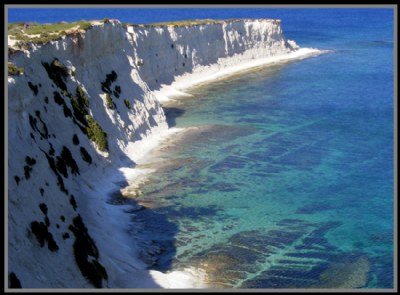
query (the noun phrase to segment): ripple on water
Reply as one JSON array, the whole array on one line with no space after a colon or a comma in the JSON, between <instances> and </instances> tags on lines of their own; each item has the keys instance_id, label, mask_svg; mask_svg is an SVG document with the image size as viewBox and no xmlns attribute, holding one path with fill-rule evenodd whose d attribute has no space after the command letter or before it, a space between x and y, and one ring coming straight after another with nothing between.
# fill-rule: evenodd
<instances>
[{"instance_id":1,"label":"ripple on water","mask_svg":"<svg viewBox=\"0 0 400 295\"><path fill-rule=\"evenodd\" d=\"M239 232L233 235L224 243L217 243L210 248L197 254L186 262L197 266L205 270L208 275L207 283L216 288L355 288L366 286L369 279L368 273L370 268L368 257L362 253L347 253L328 243L324 236L327 232L339 226L339 222L328 222L316 223L295 219L284 219L277 223L275 229L262 229Z\"/></svg>"}]
</instances>

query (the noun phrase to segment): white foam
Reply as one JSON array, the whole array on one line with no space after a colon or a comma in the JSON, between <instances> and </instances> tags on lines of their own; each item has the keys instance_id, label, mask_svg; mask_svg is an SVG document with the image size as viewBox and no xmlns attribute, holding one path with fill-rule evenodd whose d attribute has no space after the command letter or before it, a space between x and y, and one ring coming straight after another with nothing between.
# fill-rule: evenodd
<instances>
[{"instance_id":1,"label":"white foam","mask_svg":"<svg viewBox=\"0 0 400 295\"><path fill-rule=\"evenodd\" d=\"M205 283L206 275L203 271L198 269L192 268L185 268L187 269L174 271L166 273L163 273L155 271L150 271L150 273L156 283L158 283L162 288L173 289L180 289L182 288L187 289L208 288L207 284Z\"/></svg>"}]
</instances>

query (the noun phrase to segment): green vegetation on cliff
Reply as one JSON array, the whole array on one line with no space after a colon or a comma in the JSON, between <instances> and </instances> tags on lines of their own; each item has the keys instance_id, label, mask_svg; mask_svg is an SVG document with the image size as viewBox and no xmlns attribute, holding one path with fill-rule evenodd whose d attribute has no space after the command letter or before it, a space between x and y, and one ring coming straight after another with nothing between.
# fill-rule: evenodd
<instances>
[{"instance_id":1,"label":"green vegetation on cliff","mask_svg":"<svg viewBox=\"0 0 400 295\"><path fill-rule=\"evenodd\" d=\"M96 143L99 150L104 151L108 150L108 147L107 134L95 120L90 116L86 116L86 119L88 123L88 125L86 128L87 134L89 138L90 139Z\"/></svg>"},{"instance_id":2,"label":"green vegetation on cliff","mask_svg":"<svg viewBox=\"0 0 400 295\"><path fill-rule=\"evenodd\" d=\"M10 38L17 41L17 45L22 48L29 48L29 43L40 44L44 44L53 41L58 40L64 36L75 31L80 30L87 30L93 26L91 22L82 20L83 21L71 22L73 23L62 22L51 24L40 24L32 22L28 23L24 23L20 22L8 24L8 34Z\"/></svg>"},{"instance_id":3,"label":"green vegetation on cliff","mask_svg":"<svg viewBox=\"0 0 400 295\"><path fill-rule=\"evenodd\" d=\"M24 73L24 69L16 66L15 64L9 62L8 65L8 75L11 76L16 75L20 75Z\"/></svg>"}]
</instances>

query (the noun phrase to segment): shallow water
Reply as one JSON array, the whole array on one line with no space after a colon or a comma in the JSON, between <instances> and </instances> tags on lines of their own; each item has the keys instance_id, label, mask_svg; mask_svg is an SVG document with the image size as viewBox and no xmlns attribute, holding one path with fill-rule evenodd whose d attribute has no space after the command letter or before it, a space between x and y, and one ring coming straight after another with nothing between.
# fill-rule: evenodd
<instances>
[{"instance_id":1,"label":"shallow water","mask_svg":"<svg viewBox=\"0 0 400 295\"><path fill-rule=\"evenodd\" d=\"M146 166L159 169L139 189L142 193L134 198L152 210L139 207L130 213L136 227L131 233L147 247L142 256L155 269L166 271L192 266L204 268L209 276L208 282L212 287L258 288L393 288L393 197L394 193L393 166L393 99L393 9L144 9L98 9L9 10L9 21L74 21L82 19L117 18L125 22L142 23L197 18L269 17L282 19L283 31L288 38L296 41L300 46L334 50L335 52L308 59L256 70L190 90L191 98L185 97L164 106L171 126L185 128L189 131L164 144L154 155L154 163ZM117 197L116 204L124 201Z\"/></svg>"},{"instance_id":2,"label":"shallow water","mask_svg":"<svg viewBox=\"0 0 400 295\"><path fill-rule=\"evenodd\" d=\"M269 67L238 75L190 90L191 97L181 98L164 106L171 127L188 128L187 132L165 143L154 155L154 162L146 167L158 168L140 188L141 194L135 198L153 210L140 210L134 214L133 221L141 221L144 228L137 238L150 239L157 249L152 268L167 271L193 266L206 270L211 287L238 288L393 288L393 130L393 43L390 38L390 22L384 26L377 19L390 16L386 12L356 11L352 14L337 11L331 15L321 14L313 21L321 26L321 30L313 34L297 32L301 41L306 43L316 39L320 48L331 49L335 52L307 59ZM326 24L337 24L336 28L328 28Z\"/></svg>"},{"instance_id":3,"label":"shallow water","mask_svg":"<svg viewBox=\"0 0 400 295\"><path fill-rule=\"evenodd\" d=\"M372 92L359 68L343 67L350 53L361 59L360 53L336 52L313 58L258 70L191 90L193 97L180 99L165 106L171 125L190 129L186 133L165 144L157 153L152 167L160 167L141 188L143 193L136 200L152 204L152 211L163 216L178 227L170 236L160 223L157 230L162 233L160 240L166 252L153 267L164 271L191 266L202 267L209 275L209 283L214 287L257 288L390 288L393 281L393 108L390 91L376 91L380 83L389 83L386 76L376 80ZM374 49L384 51L389 49L378 46ZM143 218L139 212L136 218Z\"/></svg>"}]
</instances>

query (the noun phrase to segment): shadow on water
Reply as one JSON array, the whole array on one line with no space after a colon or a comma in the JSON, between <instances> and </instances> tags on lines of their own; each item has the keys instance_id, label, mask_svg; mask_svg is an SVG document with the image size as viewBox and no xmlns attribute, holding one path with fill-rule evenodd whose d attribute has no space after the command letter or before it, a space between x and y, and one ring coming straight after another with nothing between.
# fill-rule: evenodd
<instances>
[{"instance_id":1,"label":"shadow on water","mask_svg":"<svg viewBox=\"0 0 400 295\"><path fill-rule=\"evenodd\" d=\"M129 234L140 251L139 255L139 259L146 263L148 269L155 269L160 262L160 258L162 254L170 253L171 257L175 254L174 238L178 230L176 226L168 221L165 215L141 205L136 201L130 198L123 197L118 189L117 192L113 194L109 197L108 203L114 205L128 205L124 211L131 216L131 224L129 230ZM119 60L119 64L114 64L114 69L118 69L118 78L117 82L124 86L133 88L138 86L129 82L131 81L125 77L129 77L128 68L121 66L128 62L127 58ZM111 152L119 156L125 167L135 167L136 163L126 156L117 144L113 144ZM118 134L122 131L118 129L118 125L114 124L112 119L104 120L104 124L103 128L111 134ZM154 120L149 120L148 125L138 131L134 139L139 139L148 128L153 128L159 124ZM147 288L160 288L160 286L147 272ZM109 118L105 109L101 109L97 115L99 117ZM123 188L129 185L126 179L118 183L118 188ZM117 112L127 123L129 120L124 112ZM167 259L163 258L165 269L170 269L170 265ZM118 175L117 179L125 179L125 176L121 175L119 171L114 172ZM105 69L105 74L109 73L111 69ZM141 285L136 282L135 285Z\"/></svg>"},{"instance_id":2,"label":"shadow on water","mask_svg":"<svg viewBox=\"0 0 400 295\"><path fill-rule=\"evenodd\" d=\"M121 191L117 191L110 196L109 204L116 205L128 205L128 209L123 210L127 213L131 215L132 226L129 230L129 234L140 248L139 254L139 258L147 264L147 268L162 271L167 271L172 269L172 260L176 253L175 241L175 237L178 232L178 226L167 219L168 213L161 208L150 208L143 205L131 198L122 196ZM121 182L121 187L126 187L128 183L122 184Z\"/></svg>"},{"instance_id":3,"label":"shadow on water","mask_svg":"<svg viewBox=\"0 0 400 295\"><path fill-rule=\"evenodd\" d=\"M168 107L162 106L163 109L167 119L167 123L169 127L170 128L176 126L176 118L181 117L185 112L185 110L180 108L174 107Z\"/></svg>"},{"instance_id":4,"label":"shadow on water","mask_svg":"<svg viewBox=\"0 0 400 295\"><path fill-rule=\"evenodd\" d=\"M84 279L88 280L89 285L98 288L105 288L109 286L109 271L101 258L102 252L97 248L91 225L87 225L87 216L82 208L82 203L87 203L87 197L80 186L82 178L79 171L85 172L91 169L101 169L94 167L102 166L104 160L87 136L87 131L78 122L80 117L68 110L71 114L67 115L64 107L64 115L50 117L44 116L47 111L45 106L40 118L40 110L35 110L36 118L32 119L31 130L31 143L25 145L32 151L36 151L38 155L35 161L51 169L41 181L45 182L40 190L43 197L49 192L42 189L50 184L59 187L60 192L65 194L69 198L69 203L74 211L71 214L71 208L61 209L64 203L60 200L59 212L63 214L61 220L69 217L72 221L68 228L72 232L71 239L73 239L73 256L65 257L65 265L53 265L61 259L42 261L39 257L36 261L45 268L65 270L69 274L72 270L67 269L67 258L75 261ZM122 66L128 63L128 58L122 59L111 67L98 69L106 77L113 71L118 69L118 84L134 91L137 85L128 80L130 68ZM92 116L95 121L101 118L101 128L106 134L119 135L122 131L119 124L115 124L105 108L93 108L89 107L93 112ZM108 152L116 157L127 167L132 167L136 165L125 153L114 138L108 137ZM156 215L160 223L164 222L163 228L170 228L164 232L170 234L168 241L172 241L177 228L168 224L162 216L149 210L143 210L154 219ZM24 267L28 262L21 259L13 261L9 264L10 270L19 269L12 277L16 276L23 277ZM68 85L64 91L71 95L79 85L78 81L82 82L79 70L74 81L70 80L66 81ZM54 274L47 270L39 281L40 287L48 288ZM59 241L59 246L53 242L53 249L72 249L69 238L63 234L63 240ZM144 279L147 288L156 288L160 287L149 274L143 273L142 279ZM135 137L139 138L146 130L156 126L157 122L152 120L138 132ZM114 283L124 285L126 283L137 286L141 284L141 281L127 280L118 278ZM71 288L79 287L80 280L70 280L59 284ZM18 208L10 206L10 221L19 215ZM149 257L156 256L150 251L158 248L150 247L144 250L143 257ZM125 178L119 170L107 171L118 179ZM100 96L100 82L98 90L94 90L88 93L93 99ZM18 257L18 250L12 249L13 244L9 244L11 256ZM125 122L130 122L127 113L122 112L118 113ZM135 223L136 216L134 208L138 208L138 204L132 204L132 218ZM118 251L119 244L111 238L109 243ZM20 285L24 288L29 288L30 282L21 280ZM40 95L49 95L53 90L46 92L41 89ZM59 95L59 99L66 105L67 98ZM81 155L84 162L78 166L77 161ZM58 223L52 234L61 230ZM78 132L72 136L72 130L78 130L78 126L82 132ZM62 112L63 108L55 106L54 110ZM19 143L9 143L10 148ZM56 150L64 151L58 156ZM119 269L124 262L114 268ZM174 248L170 246L169 251L173 252ZM51 122L51 118L55 118L56 122ZM47 234L47 226L45 233L51 237L51 233ZM61 63L67 62L60 58ZM40 186L41 182L33 184ZM24 272L29 272L29 266ZM49 251L53 251L48 244ZM39 224L38 220L32 223ZM65 127L56 129L61 125ZM86 180L81 183L86 185ZM47 213L47 206L43 203L45 207ZM72 186L71 182L77 185ZM61 88L56 89L61 92ZM36 125L40 120L40 124ZM126 185L125 181L122 185Z\"/></svg>"}]
</instances>

